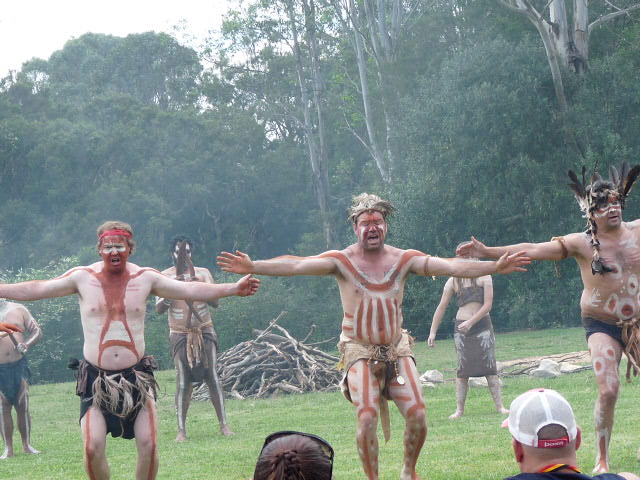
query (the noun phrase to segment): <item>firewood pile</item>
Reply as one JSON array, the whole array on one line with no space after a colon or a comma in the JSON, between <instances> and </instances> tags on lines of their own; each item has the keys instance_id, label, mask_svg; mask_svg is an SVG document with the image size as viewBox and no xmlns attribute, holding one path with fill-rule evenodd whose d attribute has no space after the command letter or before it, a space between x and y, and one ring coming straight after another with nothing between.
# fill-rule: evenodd
<instances>
[{"instance_id":1,"label":"firewood pile","mask_svg":"<svg viewBox=\"0 0 640 480\"><path fill-rule=\"evenodd\" d=\"M243 342L224 352L218 358L218 373L224 392L238 399L267 397L279 393L295 393L336 391L342 374L335 368L340 359L315 347L335 340L336 338L314 343L305 343L315 329L314 325L302 341L296 339L284 328L276 323L287 312L282 312L264 331L254 330L255 339ZM195 400L209 400L209 392L205 383L194 389L192 397Z\"/></svg>"}]
</instances>

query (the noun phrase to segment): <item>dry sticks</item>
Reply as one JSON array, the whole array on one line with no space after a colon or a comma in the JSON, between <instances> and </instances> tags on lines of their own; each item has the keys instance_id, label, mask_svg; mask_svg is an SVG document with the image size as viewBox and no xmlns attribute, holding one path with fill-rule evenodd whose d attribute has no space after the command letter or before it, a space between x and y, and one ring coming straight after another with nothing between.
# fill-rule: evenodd
<instances>
[{"instance_id":1,"label":"dry sticks","mask_svg":"<svg viewBox=\"0 0 640 480\"><path fill-rule=\"evenodd\" d=\"M243 342L224 352L218 358L218 371L223 390L238 399L267 397L279 393L300 393L316 391L330 391L337 390L341 374L336 368L339 358L317 349L315 345L329 342L333 339L311 344L302 343L309 338L315 327L313 325L303 341L299 341L290 335L288 331L276 323L287 313L283 310L264 331L254 330L255 339ZM205 383L193 392L193 400L205 400L209 398L209 393Z\"/></svg>"}]
</instances>

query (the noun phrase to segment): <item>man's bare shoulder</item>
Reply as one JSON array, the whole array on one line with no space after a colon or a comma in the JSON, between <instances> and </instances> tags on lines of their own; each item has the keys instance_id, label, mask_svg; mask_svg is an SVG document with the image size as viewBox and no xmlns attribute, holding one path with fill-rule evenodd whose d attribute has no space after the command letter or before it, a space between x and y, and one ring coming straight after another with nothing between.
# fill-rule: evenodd
<instances>
[{"instance_id":1,"label":"man's bare shoulder","mask_svg":"<svg viewBox=\"0 0 640 480\"><path fill-rule=\"evenodd\" d=\"M7 302L6 307L7 317L11 317L16 320L19 320L24 318L28 318L30 316L29 312L25 306L19 303L13 302Z\"/></svg>"},{"instance_id":2,"label":"man's bare shoulder","mask_svg":"<svg viewBox=\"0 0 640 480\"><path fill-rule=\"evenodd\" d=\"M134 275L138 276L141 275L148 274L152 276L158 275L162 275L162 272L152 267L142 267L132 263L127 262L127 270L130 275Z\"/></svg>"},{"instance_id":3,"label":"man's bare shoulder","mask_svg":"<svg viewBox=\"0 0 640 480\"><path fill-rule=\"evenodd\" d=\"M624 227L626 227L632 230L636 230L640 229L640 219L637 219L632 221L622 223L626 226Z\"/></svg>"},{"instance_id":4,"label":"man's bare shoulder","mask_svg":"<svg viewBox=\"0 0 640 480\"><path fill-rule=\"evenodd\" d=\"M584 232L575 232L557 238L562 238L566 243L569 250L578 253L584 253L590 256L592 253L589 235Z\"/></svg>"},{"instance_id":5,"label":"man's bare shoulder","mask_svg":"<svg viewBox=\"0 0 640 480\"><path fill-rule=\"evenodd\" d=\"M165 269L160 272L161 273L166 276L173 277L175 277L175 266L171 266L171 267Z\"/></svg>"}]
</instances>

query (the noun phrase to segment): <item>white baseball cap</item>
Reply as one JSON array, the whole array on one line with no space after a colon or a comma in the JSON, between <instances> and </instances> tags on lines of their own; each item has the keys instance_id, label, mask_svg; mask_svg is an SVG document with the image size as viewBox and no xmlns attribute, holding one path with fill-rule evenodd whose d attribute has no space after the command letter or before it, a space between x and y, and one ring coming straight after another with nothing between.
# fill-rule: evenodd
<instances>
[{"instance_id":1,"label":"white baseball cap","mask_svg":"<svg viewBox=\"0 0 640 480\"><path fill-rule=\"evenodd\" d=\"M555 390L540 388L535 388L520 395L511 403L509 416L503 423L502 427L508 427L511 434L515 439L524 445L540 448L562 448L577 438L578 430L572 408L566 399ZM538 433L544 426L556 424L566 429L567 435L556 439L538 439Z\"/></svg>"}]
</instances>

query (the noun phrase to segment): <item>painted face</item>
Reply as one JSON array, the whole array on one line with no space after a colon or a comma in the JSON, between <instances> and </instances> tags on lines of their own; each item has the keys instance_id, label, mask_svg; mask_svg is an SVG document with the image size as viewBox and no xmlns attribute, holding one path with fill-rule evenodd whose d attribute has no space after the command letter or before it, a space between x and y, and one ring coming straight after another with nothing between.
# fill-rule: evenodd
<instances>
[{"instance_id":1,"label":"painted face","mask_svg":"<svg viewBox=\"0 0 640 480\"><path fill-rule=\"evenodd\" d=\"M124 236L107 236L101 239L99 251L100 255L103 259L106 271L113 273L117 273L124 270L130 253L130 248Z\"/></svg>"},{"instance_id":2,"label":"painted face","mask_svg":"<svg viewBox=\"0 0 640 480\"><path fill-rule=\"evenodd\" d=\"M620 217L621 209L621 205L619 199L617 195L611 194L606 199L602 199L597 207L593 215L597 218L600 218L616 216Z\"/></svg>"},{"instance_id":3,"label":"painted face","mask_svg":"<svg viewBox=\"0 0 640 480\"><path fill-rule=\"evenodd\" d=\"M354 230L357 236L359 245L366 250L375 250L383 247L387 231L387 225L382 214L379 211L363 212L358 218Z\"/></svg>"}]
</instances>

